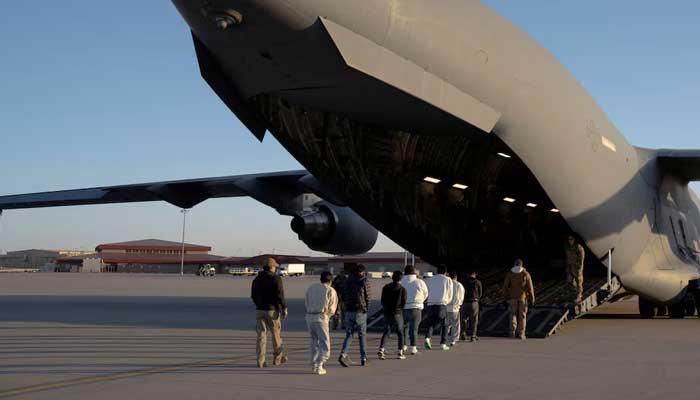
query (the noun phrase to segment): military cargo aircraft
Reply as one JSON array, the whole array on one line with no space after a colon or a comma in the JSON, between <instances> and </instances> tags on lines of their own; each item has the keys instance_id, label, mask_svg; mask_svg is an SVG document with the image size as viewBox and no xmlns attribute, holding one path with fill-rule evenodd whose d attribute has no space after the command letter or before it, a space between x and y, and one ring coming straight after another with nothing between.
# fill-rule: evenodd
<instances>
[{"instance_id":1,"label":"military cargo aircraft","mask_svg":"<svg viewBox=\"0 0 700 400\"><path fill-rule=\"evenodd\" d=\"M627 292L640 295L640 313L651 317L665 305L672 316L683 316L683 300L697 288L700 271L700 202L688 185L690 181L700 180L700 151L643 149L630 144L576 79L557 60L526 33L477 0L420 1L416 0L173 0L174 4L191 30L201 74L215 93L260 141L269 131L307 170L151 183L0 197L0 209L148 201L165 201L186 209L212 197L249 196L292 218L291 228L311 249L338 254L363 253L374 245L379 230L400 245L433 264L443 263L461 268L504 269L516 258L524 258L531 269L543 271L554 268L565 237L575 233L585 247L592 271L613 259L612 272Z\"/></svg>"}]
</instances>

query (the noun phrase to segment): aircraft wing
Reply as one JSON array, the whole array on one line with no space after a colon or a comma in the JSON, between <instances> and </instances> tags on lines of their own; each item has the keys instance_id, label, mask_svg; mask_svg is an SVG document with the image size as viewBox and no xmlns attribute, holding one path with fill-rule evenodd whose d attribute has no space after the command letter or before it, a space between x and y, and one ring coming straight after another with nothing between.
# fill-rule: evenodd
<instances>
[{"instance_id":1,"label":"aircraft wing","mask_svg":"<svg viewBox=\"0 0 700 400\"><path fill-rule=\"evenodd\" d=\"M289 202L305 192L321 194L320 184L305 170L290 171L256 174L146 183L92 188L0 196L0 210L98 204L158 201L164 201L181 208L190 208L209 198L234 197L249 196L282 212L290 207Z\"/></svg>"},{"instance_id":2,"label":"aircraft wing","mask_svg":"<svg viewBox=\"0 0 700 400\"><path fill-rule=\"evenodd\" d=\"M657 155L659 164L664 171L687 181L700 181L700 150L658 150Z\"/></svg>"}]
</instances>

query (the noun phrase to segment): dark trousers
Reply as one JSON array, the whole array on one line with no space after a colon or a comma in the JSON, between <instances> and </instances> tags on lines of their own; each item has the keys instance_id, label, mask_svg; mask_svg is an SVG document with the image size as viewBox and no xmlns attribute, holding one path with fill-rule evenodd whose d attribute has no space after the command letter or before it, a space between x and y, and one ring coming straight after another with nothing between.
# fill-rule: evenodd
<instances>
[{"instance_id":1,"label":"dark trousers","mask_svg":"<svg viewBox=\"0 0 700 400\"><path fill-rule=\"evenodd\" d=\"M404 344L404 325L403 316L401 312L395 313L397 314L387 313L384 314L385 327L380 342L380 348L383 350L386 338L390 333L393 328L397 334L398 340L398 349L402 351Z\"/></svg>"},{"instance_id":2,"label":"dark trousers","mask_svg":"<svg viewBox=\"0 0 700 400\"><path fill-rule=\"evenodd\" d=\"M408 336L410 344L410 346L416 346L416 338L418 334L419 327L422 320L422 309L405 309L404 312L404 342Z\"/></svg>"},{"instance_id":3,"label":"dark trousers","mask_svg":"<svg viewBox=\"0 0 700 400\"><path fill-rule=\"evenodd\" d=\"M428 305L427 309L428 315L428 320L429 324L427 333L426 338L431 338L434 330L439 329L441 330L441 344L446 344L447 328L446 318L447 316L447 309L446 305Z\"/></svg>"},{"instance_id":4,"label":"dark trousers","mask_svg":"<svg viewBox=\"0 0 700 400\"><path fill-rule=\"evenodd\" d=\"M465 329L468 337L476 337L478 332L479 312L479 301L472 301L470 302L465 302L463 306L464 313Z\"/></svg>"}]
</instances>

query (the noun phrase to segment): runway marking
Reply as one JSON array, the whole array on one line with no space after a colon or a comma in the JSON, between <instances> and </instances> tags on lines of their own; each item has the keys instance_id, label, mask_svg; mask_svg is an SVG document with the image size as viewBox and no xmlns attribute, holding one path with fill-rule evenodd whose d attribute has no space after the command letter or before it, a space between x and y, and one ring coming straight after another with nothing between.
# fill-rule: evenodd
<instances>
[{"instance_id":1,"label":"runway marking","mask_svg":"<svg viewBox=\"0 0 700 400\"><path fill-rule=\"evenodd\" d=\"M122 379L179 371L194 368L211 366L225 364L233 362L256 359L256 355L247 355L238 357L214 359L200 361L176 365L151 368L110 374L93 376L51 383L41 384L22 387L0 391L0 398L5 398L32 393L81 385L97 383ZM309 350L305 347L292 349L286 354L293 354Z\"/></svg>"}]
</instances>

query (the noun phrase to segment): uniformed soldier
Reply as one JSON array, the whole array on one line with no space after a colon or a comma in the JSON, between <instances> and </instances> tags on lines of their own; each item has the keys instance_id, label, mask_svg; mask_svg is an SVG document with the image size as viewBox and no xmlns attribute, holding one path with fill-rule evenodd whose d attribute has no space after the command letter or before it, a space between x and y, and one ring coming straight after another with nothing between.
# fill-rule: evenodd
<instances>
[{"instance_id":1,"label":"uniformed soldier","mask_svg":"<svg viewBox=\"0 0 700 400\"><path fill-rule=\"evenodd\" d=\"M575 237L569 234L566 249L566 264L567 280L572 286L576 294L576 302L579 303L582 301L583 287L583 275L585 252L583 246L577 243Z\"/></svg>"},{"instance_id":2,"label":"uniformed soldier","mask_svg":"<svg viewBox=\"0 0 700 400\"><path fill-rule=\"evenodd\" d=\"M509 331L510 337L524 339L526 338L526 325L528 308L528 304L532 305L535 301L535 295L531 276L523 266L523 260L515 260L514 266L507 274L504 282L503 291L505 298L509 305L510 323Z\"/></svg>"}]
</instances>

